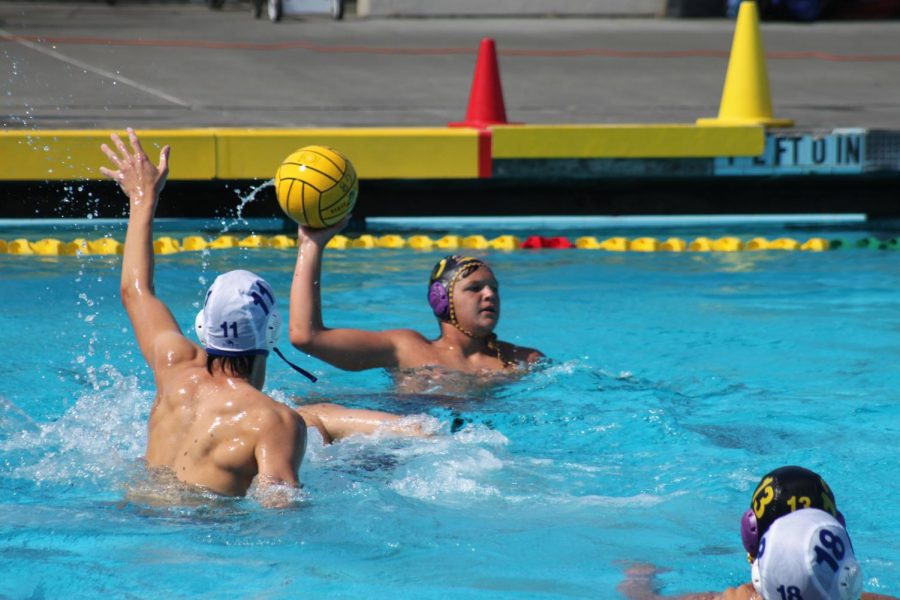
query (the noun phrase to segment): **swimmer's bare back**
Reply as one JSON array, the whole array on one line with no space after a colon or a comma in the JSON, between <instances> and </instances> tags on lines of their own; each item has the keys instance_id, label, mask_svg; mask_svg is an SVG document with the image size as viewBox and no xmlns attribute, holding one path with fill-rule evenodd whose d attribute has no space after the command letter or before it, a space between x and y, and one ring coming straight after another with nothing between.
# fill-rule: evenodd
<instances>
[{"instance_id":1,"label":"swimmer's bare back","mask_svg":"<svg viewBox=\"0 0 900 600\"><path fill-rule=\"evenodd\" d=\"M151 467L167 466L180 481L200 486L220 494L232 496L245 494L259 470L259 453L265 453L267 446L275 444L296 444L293 454L299 460L292 472L296 473L305 448L305 425L296 413L288 407L271 399L244 380L230 377L218 370L214 375L207 372L203 350L195 346L195 357L166 377L157 379L158 394L151 413L148 428L147 464Z\"/></svg>"}]
</instances>

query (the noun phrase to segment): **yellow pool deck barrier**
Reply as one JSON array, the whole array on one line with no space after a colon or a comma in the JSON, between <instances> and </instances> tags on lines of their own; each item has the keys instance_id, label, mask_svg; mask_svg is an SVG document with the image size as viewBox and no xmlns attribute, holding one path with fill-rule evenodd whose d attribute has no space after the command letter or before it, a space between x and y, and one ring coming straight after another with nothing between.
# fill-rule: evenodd
<instances>
[{"instance_id":1,"label":"yellow pool deck barrier","mask_svg":"<svg viewBox=\"0 0 900 600\"><path fill-rule=\"evenodd\" d=\"M573 242L564 237L529 236L526 240L508 233L490 239L479 233L466 236L448 235L437 238L419 234L406 237L396 234L373 235L362 234L355 237L337 235L328 243L328 248L339 250L383 249L415 251L447 251L466 250L499 251L590 250L610 252L653 253L723 253L769 251L823 252L828 250L861 249L900 250L900 238L882 239L868 237L853 241L815 237L804 240L783 237L775 239L756 237L746 240L731 235L713 239L701 236L690 240L673 237L661 240L651 237L628 238L619 236L602 239L592 236L579 237ZM253 234L242 238L231 235L224 235L210 239L195 234L179 239L168 236L157 237L153 243L154 252L161 255L188 252L235 249L262 249L293 250L297 244L296 238L283 234L267 236ZM104 237L95 240L77 239L68 242L53 238L0 240L0 254L46 256L75 256L122 255L124 244L114 238Z\"/></svg>"},{"instance_id":2,"label":"yellow pool deck barrier","mask_svg":"<svg viewBox=\"0 0 900 600\"><path fill-rule=\"evenodd\" d=\"M491 177L490 163L496 160L580 158L675 158L761 155L765 147L764 128L754 125L742 125L709 127L679 124L617 125L498 126L483 131L463 128L235 129L166 129L137 131L148 154L154 161L164 144L172 146L170 180L224 180L271 179L284 157L304 145L315 144L335 147L352 160L360 179L473 179ZM108 161L99 149L102 143L109 143L112 130L0 130L0 181L71 181L104 179L98 168Z\"/></svg>"}]
</instances>

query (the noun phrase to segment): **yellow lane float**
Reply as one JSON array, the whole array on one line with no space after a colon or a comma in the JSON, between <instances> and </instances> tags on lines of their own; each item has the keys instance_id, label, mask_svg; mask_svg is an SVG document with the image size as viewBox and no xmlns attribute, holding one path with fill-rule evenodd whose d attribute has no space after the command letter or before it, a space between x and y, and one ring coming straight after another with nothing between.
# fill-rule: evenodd
<instances>
[{"instance_id":1,"label":"yellow lane float","mask_svg":"<svg viewBox=\"0 0 900 600\"><path fill-rule=\"evenodd\" d=\"M59 239L45 238L32 243L31 244L32 250L36 255L54 256L59 255L59 248L62 243Z\"/></svg>"},{"instance_id":2,"label":"yellow lane float","mask_svg":"<svg viewBox=\"0 0 900 600\"><path fill-rule=\"evenodd\" d=\"M628 248L628 239L623 237L612 237L614 238L609 238L600 243L600 249L617 252L625 252Z\"/></svg>"},{"instance_id":3,"label":"yellow lane float","mask_svg":"<svg viewBox=\"0 0 900 600\"><path fill-rule=\"evenodd\" d=\"M423 250L431 250L436 243L429 237L424 235L412 235L407 241L407 245L411 248Z\"/></svg>"},{"instance_id":4,"label":"yellow lane float","mask_svg":"<svg viewBox=\"0 0 900 600\"><path fill-rule=\"evenodd\" d=\"M435 244L438 248L445 249L457 249L460 245L460 237L456 235L446 235L436 241Z\"/></svg>"},{"instance_id":5,"label":"yellow lane float","mask_svg":"<svg viewBox=\"0 0 900 600\"><path fill-rule=\"evenodd\" d=\"M107 255L122 254L125 246L117 240L110 238L100 238L95 240L88 242L89 249L91 254L100 255Z\"/></svg>"},{"instance_id":6,"label":"yellow lane float","mask_svg":"<svg viewBox=\"0 0 900 600\"><path fill-rule=\"evenodd\" d=\"M59 249L59 255L73 256L90 255L91 253L89 246L89 242L85 239L81 238L77 238L71 242L62 244Z\"/></svg>"},{"instance_id":7,"label":"yellow lane float","mask_svg":"<svg viewBox=\"0 0 900 600\"><path fill-rule=\"evenodd\" d=\"M516 236L510 235L501 235L487 242L490 248L498 250L515 250L519 248L521 241Z\"/></svg>"},{"instance_id":8,"label":"yellow lane float","mask_svg":"<svg viewBox=\"0 0 900 600\"><path fill-rule=\"evenodd\" d=\"M252 234L238 241L239 248L266 248L270 246L268 239L263 236Z\"/></svg>"},{"instance_id":9,"label":"yellow lane float","mask_svg":"<svg viewBox=\"0 0 900 600\"><path fill-rule=\"evenodd\" d=\"M377 241L375 237L368 234L364 234L351 241L351 248L360 248L369 249L377 247Z\"/></svg>"},{"instance_id":10,"label":"yellow lane float","mask_svg":"<svg viewBox=\"0 0 900 600\"><path fill-rule=\"evenodd\" d=\"M297 244L295 239L289 236L281 234L282 235L276 235L269 238L269 244L272 248L281 249L286 249L295 248Z\"/></svg>"},{"instance_id":11,"label":"yellow lane float","mask_svg":"<svg viewBox=\"0 0 900 600\"><path fill-rule=\"evenodd\" d=\"M656 252L659 246L658 242L655 238L647 237L640 237L642 238L637 238L631 241L629 245L629 250L635 252Z\"/></svg>"},{"instance_id":12,"label":"yellow lane float","mask_svg":"<svg viewBox=\"0 0 900 600\"><path fill-rule=\"evenodd\" d=\"M687 243L683 240L679 238L670 237L665 241L660 244L659 248L661 251L674 252L682 252L686 251L687 247Z\"/></svg>"},{"instance_id":13,"label":"yellow lane float","mask_svg":"<svg viewBox=\"0 0 900 600\"><path fill-rule=\"evenodd\" d=\"M330 239L325 248L346 249L350 247L351 240L347 237L342 235L336 235L331 239Z\"/></svg>"},{"instance_id":14,"label":"yellow lane float","mask_svg":"<svg viewBox=\"0 0 900 600\"><path fill-rule=\"evenodd\" d=\"M231 235L223 235L211 241L208 245L208 248L213 249L224 249L233 248L238 246L238 241L236 237Z\"/></svg>"},{"instance_id":15,"label":"yellow lane float","mask_svg":"<svg viewBox=\"0 0 900 600\"><path fill-rule=\"evenodd\" d=\"M157 254L170 254L180 252L180 244L178 240L170 237L160 237L153 243L154 253Z\"/></svg>"},{"instance_id":16,"label":"yellow lane float","mask_svg":"<svg viewBox=\"0 0 900 600\"><path fill-rule=\"evenodd\" d=\"M205 238L201 236L188 236L183 239L181 246L183 251L201 251L207 248L209 244Z\"/></svg>"}]
</instances>

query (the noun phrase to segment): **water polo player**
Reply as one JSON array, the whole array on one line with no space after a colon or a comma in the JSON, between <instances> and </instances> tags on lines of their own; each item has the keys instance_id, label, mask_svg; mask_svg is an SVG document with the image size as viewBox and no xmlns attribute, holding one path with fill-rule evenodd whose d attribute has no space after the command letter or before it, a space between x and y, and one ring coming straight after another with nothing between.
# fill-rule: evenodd
<instances>
[{"instance_id":1,"label":"water polo player","mask_svg":"<svg viewBox=\"0 0 900 600\"><path fill-rule=\"evenodd\" d=\"M488 265L477 258L452 256L442 259L432 272L428 289L428 300L439 323L440 335L436 340L428 340L418 332L408 329L377 331L325 327L322 319L320 286L322 254L327 242L346 225L345 221L329 229L317 229L301 226L298 235L299 247L290 300L290 338L294 346L337 367L348 370L361 370L373 368L408 369L436 366L467 373L501 372L519 365L533 363L543 356L539 351L499 341L494 332L500 316L500 296L496 278Z\"/></svg>"},{"instance_id":2,"label":"water polo player","mask_svg":"<svg viewBox=\"0 0 900 600\"><path fill-rule=\"evenodd\" d=\"M751 499L751 504L742 517L740 526L742 542L751 562L756 559L760 539L777 519L798 510L809 508L819 509L827 512L845 526L844 516L837 509L833 493L823 478L813 471L797 466L783 466L764 475L757 486Z\"/></svg>"},{"instance_id":3,"label":"water polo player","mask_svg":"<svg viewBox=\"0 0 900 600\"><path fill-rule=\"evenodd\" d=\"M673 597L682 600L897 600L889 596L862 592L863 576L854 552L843 515L838 510L833 493L823 478L813 471L797 466L783 466L764 475L754 490L749 507L740 520L741 537L751 564L751 582L719 592L694 593ZM646 600L673 598L659 595L655 578L659 570L651 565L640 565L627 570L627 580L618 588L628 598Z\"/></svg>"},{"instance_id":4,"label":"water polo player","mask_svg":"<svg viewBox=\"0 0 900 600\"><path fill-rule=\"evenodd\" d=\"M116 181L129 199L130 205L122 263L121 296L141 352L153 372L157 390L148 422L146 461L149 467L169 470L181 481L225 496L243 496L255 479L264 505L287 505L292 499L289 488L298 486L298 472L305 452L307 426L318 428L326 442L351 434L385 430L398 435L421 435L416 426L407 427L400 417L374 411L354 410L330 404L308 405L295 410L263 394L267 356L277 340L280 324L273 289L262 278L246 270L231 271L216 278L205 298L204 306L195 323L201 346L188 339L166 305L155 295L152 233L157 202L167 179L169 147L163 148L158 167L147 156L133 130L128 129L130 148L115 134L111 135L115 150L103 143L102 148L113 168L101 167L102 174Z\"/></svg>"}]
</instances>

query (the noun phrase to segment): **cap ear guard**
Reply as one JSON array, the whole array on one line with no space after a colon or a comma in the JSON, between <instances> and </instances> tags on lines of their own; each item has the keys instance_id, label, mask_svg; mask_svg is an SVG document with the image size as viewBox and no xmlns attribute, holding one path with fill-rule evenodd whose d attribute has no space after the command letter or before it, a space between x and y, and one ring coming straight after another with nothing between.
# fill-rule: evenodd
<instances>
[{"instance_id":1,"label":"cap ear guard","mask_svg":"<svg viewBox=\"0 0 900 600\"><path fill-rule=\"evenodd\" d=\"M449 315L450 302L448 292L444 284L440 281L436 281L429 287L428 297L428 301L432 309L435 316L442 319L446 319Z\"/></svg>"},{"instance_id":2,"label":"cap ear guard","mask_svg":"<svg viewBox=\"0 0 900 600\"><path fill-rule=\"evenodd\" d=\"M748 554L755 558L757 554L760 539L757 520L752 508L746 511L741 518L741 536L743 545Z\"/></svg>"},{"instance_id":3,"label":"cap ear guard","mask_svg":"<svg viewBox=\"0 0 900 600\"><path fill-rule=\"evenodd\" d=\"M195 332L197 336L199 342L201 346L206 347L207 345L207 340L205 328L204 324L205 320L204 310L202 308L197 314L195 318Z\"/></svg>"}]
</instances>

